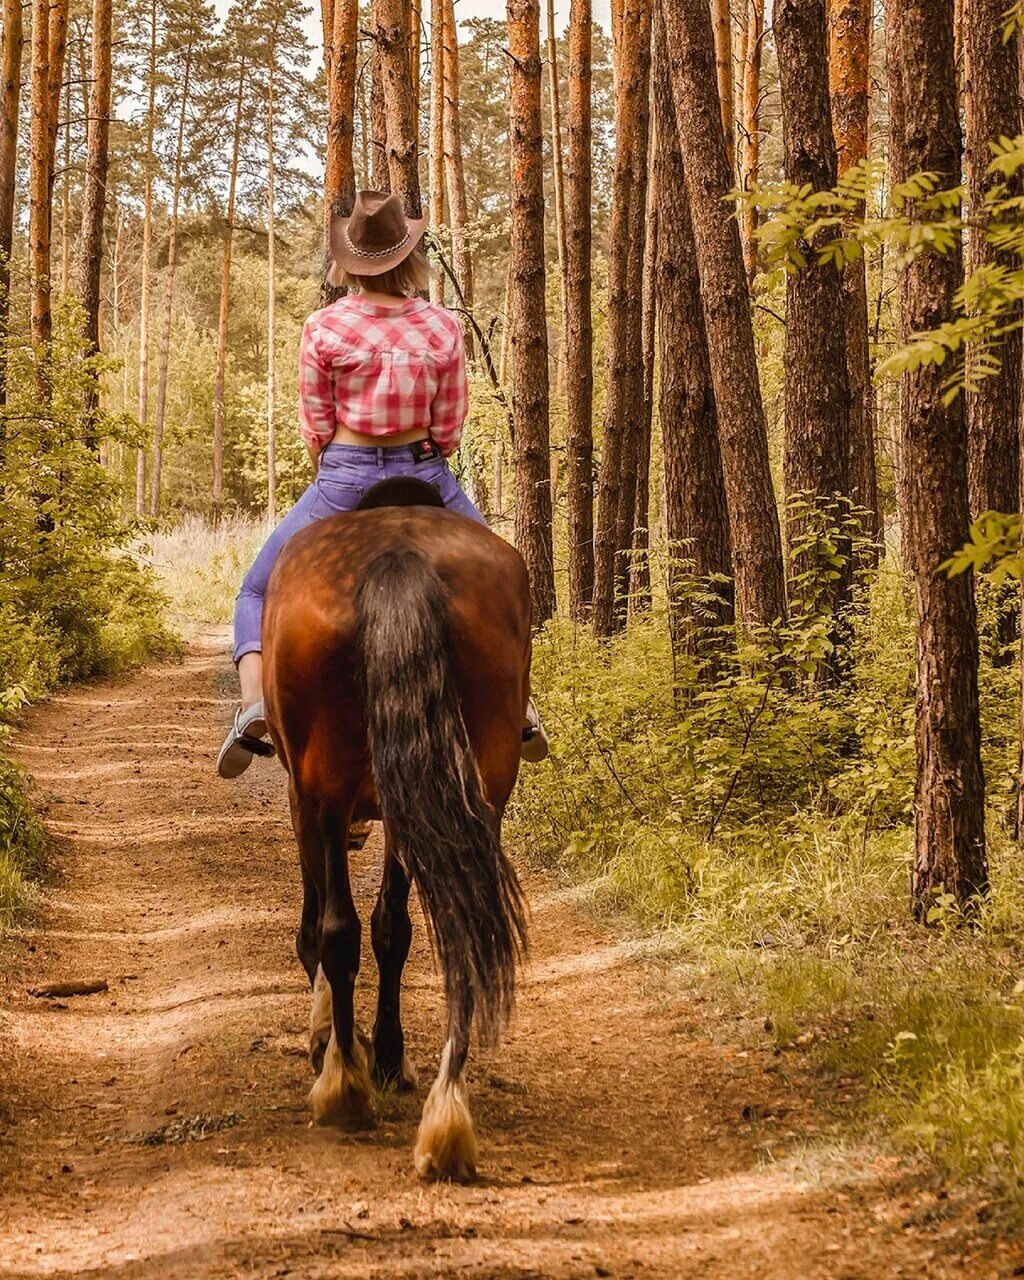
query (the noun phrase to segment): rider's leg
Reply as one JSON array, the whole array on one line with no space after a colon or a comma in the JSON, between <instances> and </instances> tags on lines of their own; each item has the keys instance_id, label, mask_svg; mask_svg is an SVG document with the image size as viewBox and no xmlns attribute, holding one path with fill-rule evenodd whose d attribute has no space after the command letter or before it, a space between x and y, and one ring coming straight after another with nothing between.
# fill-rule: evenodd
<instances>
[{"instance_id":1,"label":"rider's leg","mask_svg":"<svg viewBox=\"0 0 1024 1280\"><path fill-rule=\"evenodd\" d=\"M243 710L253 705L262 698L262 682L263 666L262 653L258 651L249 651L241 656L238 662L238 670L241 694L241 703Z\"/></svg>"}]
</instances>

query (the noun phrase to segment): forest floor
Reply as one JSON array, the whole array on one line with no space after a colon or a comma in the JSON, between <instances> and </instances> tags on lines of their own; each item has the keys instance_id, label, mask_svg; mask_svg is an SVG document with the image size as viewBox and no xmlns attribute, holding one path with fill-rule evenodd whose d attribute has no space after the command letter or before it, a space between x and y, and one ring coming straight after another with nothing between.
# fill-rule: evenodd
<instances>
[{"instance_id":1,"label":"forest floor","mask_svg":"<svg viewBox=\"0 0 1024 1280\"><path fill-rule=\"evenodd\" d=\"M425 1089L437 1066L442 1026L440 995L420 919L407 974L405 1013L409 1048L421 1071L417 1093L382 1097L376 1130L355 1135L308 1127L307 984L292 951L300 892L281 769L261 761L233 786L214 777L212 760L230 713L233 687L223 631L198 636L184 661L69 691L27 715L15 751L35 776L58 868L37 925L16 935L0 972L0 1276L477 1278L684 1277L776 1278L996 1277L1024 1274L1024 1253L992 1224L980 1196L940 1185L927 1169L842 1138L858 1099L815 1076L805 1055L749 1047L729 1018L642 940L624 940L544 876L529 874L533 946L512 1028L499 1049L471 1057L470 1087L483 1163L475 1186L423 1185L412 1175L411 1146ZM353 861L357 900L366 916L377 890L380 849L377 835ZM43 981L104 978L110 989L88 997L37 999L28 990ZM360 986L365 1022L375 968L367 945Z\"/></svg>"}]
</instances>

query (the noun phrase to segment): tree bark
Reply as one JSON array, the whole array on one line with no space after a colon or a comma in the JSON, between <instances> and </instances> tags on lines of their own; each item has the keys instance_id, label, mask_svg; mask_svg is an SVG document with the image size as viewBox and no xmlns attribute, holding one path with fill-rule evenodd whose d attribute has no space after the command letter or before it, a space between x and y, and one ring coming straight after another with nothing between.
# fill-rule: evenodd
<instances>
[{"instance_id":1,"label":"tree bark","mask_svg":"<svg viewBox=\"0 0 1024 1280\"><path fill-rule=\"evenodd\" d=\"M7 405L7 348L10 308L10 264L13 247L13 236L22 54L24 41L21 0L3 0L3 29L0 35L0 185L0 411ZM5 428L0 415L0 463L5 451Z\"/></svg>"},{"instance_id":2,"label":"tree bark","mask_svg":"<svg viewBox=\"0 0 1024 1280\"><path fill-rule=\"evenodd\" d=\"M445 16L443 66L444 99L443 120L444 146L444 165L447 182L448 207L451 224L453 270L466 308L472 312L474 300L474 283L472 259L467 239L468 216L460 117L460 84L458 40L453 0L442 0ZM464 325L467 354L472 358L474 353L473 330L467 321Z\"/></svg>"},{"instance_id":3,"label":"tree bark","mask_svg":"<svg viewBox=\"0 0 1024 1280\"><path fill-rule=\"evenodd\" d=\"M390 187L389 166L387 150L387 125L383 70L383 52L377 39L373 38L371 44L370 64L371 78L370 110L371 120L371 166L370 173L372 189L386 192Z\"/></svg>"},{"instance_id":4,"label":"tree bark","mask_svg":"<svg viewBox=\"0 0 1024 1280\"><path fill-rule=\"evenodd\" d=\"M887 90L889 123L887 144L889 212L892 217L901 213L892 199L892 191L909 177L904 149L906 121L901 64L901 33L900 0L884 0ZM894 477L901 546L904 560L909 564L912 524L907 509L905 464L902 454L902 442L907 414L908 380L900 379L896 398L898 422L896 436L899 446L894 452ZM907 311L906 293L907 275L901 271L897 284L899 299L896 323L896 341L901 344L906 340L905 318Z\"/></svg>"},{"instance_id":5,"label":"tree bark","mask_svg":"<svg viewBox=\"0 0 1024 1280\"><path fill-rule=\"evenodd\" d=\"M160 513L162 477L162 451L166 411L170 349L177 253L177 238L183 163L185 122L190 88L194 46L191 37L185 53L182 81L182 96L177 130L171 208L168 236L168 256L165 277L164 306L162 328L158 357L157 393L152 452L150 504L150 513L154 518Z\"/></svg>"},{"instance_id":6,"label":"tree bark","mask_svg":"<svg viewBox=\"0 0 1024 1280\"><path fill-rule=\"evenodd\" d=\"M444 144L445 87L444 78L446 6L445 0L431 0L431 85L428 154L428 174L431 227L435 237L440 238L445 222L445 167ZM431 302L444 306L446 290L444 272L438 268L433 274L430 286Z\"/></svg>"},{"instance_id":7,"label":"tree bark","mask_svg":"<svg viewBox=\"0 0 1024 1280\"><path fill-rule=\"evenodd\" d=\"M329 228L332 213L347 215L352 211L356 188L353 150L359 4L357 0L334 0L331 9L330 47L327 59L328 131L325 177L324 226L325 247L329 248Z\"/></svg>"},{"instance_id":8,"label":"tree bark","mask_svg":"<svg viewBox=\"0 0 1024 1280\"><path fill-rule=\"evenodd\" d=\"M964 0L963 36L966 65L966 172L972 224L968 239L968 274L987 266L1015 266L1014 254L1000 254L976 227L989 189L1003 179L987 174L992 155L989 145L1002 137L1014 137L1022 131L1017 35L1004 43L1005 9L1004 0ZM969 497L972 519L990 509L1006 513L1019 510L1020 463L1017 436L1021 412L1021 331L1017 328L1004 336L998 353L1002 366L996 375L982 379L977 390L967 396Z\"/></svg>"},{"instance_id":9,"label":"tree bark","mask_svg":"<svg viewBox=\"0 0 1024 1280\"><path fill-rule=\"evenodd\" d=\"M523 555L530 573L534 624L541 625L555 610L550 472L548 354L545 285L543 158L541 99L540 17L538 0L507 0L510 68L511 205L510 319L513 387L512 400L516 486L515 543Z\"/></svg>"},{"instance_id":10,"label":"tree bark","mask_svg":"<svg viewBox=\"0 0 1024 1280\"><path fill-rule=\"evenodd\" d=\"M32 0L31 127L29 193L29 243L31 336L35 350L38 389L42 403L48 405L50 396L47 363L51 331L49 148L49 29L50 11L49 0Z\"/></svg>"},{"instance_id":11,"label":"tree bark","mask_svg":"<svg viewBox=\"0 0 1024 1280\"><path fill-rule=\"evenodd\" d=\"M593 623L596 635L609 636L625 623L625 599L617 598L617 585L628 584L628 553L631 549L636 497L636 469L641 428L643 374L641 285L644 244L649 97L651 10L649 0L625 0L619 19L615 117L616 150L609 263L608 340L608 374L605 425L599 475L598 514L595 536L595 565Z\"/></svg>"},{"instance_id":12,"label":"tree bark","mask_svg":"<svg viewBox=\"0 0 1024 1280\"><path fill-rule=\"evenodd\" d=\"M565 330L566 216L564 190L564 169L562 139L560 94L558 69L555 0L547 0L547 37L548 83L551 124L551 138L553 181L555 209L556 245L558 255L562 326L562 346L564 352Z\"/></svg>"},{"instance_id":13,"label":"tree bark","mask_svg":"<svg viewBox=\"0 0 1024 1280\"><path fill-rule=\"evenodd\" d=\"M149 331L150 275L152 236L152 206L153 184L157 38L157 0L152 0L150 11L150 41L148 75L148 98L143 209L143 239L141 263L138 398L138 421L144 428L148 421L149 403ZM145 509L145 448L140 445L136 451L136 472L135 501L136 515L142 517Z\"/></svg>"},{"instance_id":14,"label":"tree bark","mask_svg":"<svg viewBox=\"0 0 1024 1280\"><path fill-rule=\"evenodd\" d=\"M419 218L422 212L418 167L418 132L414 106L409 49L410 33L410 17L408 0L374 0L374 35L380 52L386 124L386 147L390 190L401 198L407 217Z\"/></svg>"},{"instance_id":15,"label":"tree bark","mask_svg":"<svg viewBox=\"0 0 1024 1280\"><path fill-rule=\"evenodd\" d=\"M765 23L764 0L749 0L748 28L746 43L747 53L743 66L743 137L741 175L742 190L749 191L759 179L761 140L761 73ZM757 211L753 206L744 205L741 216L743 250L748 282L752 283L756 273L757 247L755 235L758 223Z\"/></svg>"},{"instance_id":16,"label":"tree bark","mask_svg":"<svg viewBox=\"0 0 1024 1280\"><path fill-rule=\"evenodd\" d=\"M870 353L866 261L863 256L843 266L842 282L847 374L850 396L849 433L849 486L853 501L868 512L865 531L877 543L881 540L882 528L879 506L874 428L874 395ZM873 29L873 0L831 0L828 13L830 46L829 59L831 105L840 178L868 158L871 41ZM861 201L857 216L863 216L864 206Z\"/></svg>"},{"instance_id":17,"label":"tree bark","mask_svg":"<svg viewBox=\"0 0 1024 1280\"><path fill-rule=\"evenodd\" d=\"M785 346L785 414L784 478L787 500L797 499L814 507L830 506L836 497L849 495L849 392L844 331L835 318L842 315L841 277L834 263L819 264L816 252L835 236L832 231L801 247L807 264L787 275ZM774 29L778 54L782 103L785 176L790 183L818 191L833 189L837 180L837 158L829 98L825 0L775 0ZM807 530L808 518L790 511L786 528L791 550ZM794 576L816 567L798 555L790 566ZM832 600L839 605L848 576Z\"/></svg>"},{"instance_id":18,"label":"tree bark","mask_svg":"<svg viewBox=\"0 0 1024 1280\"><path fill-rule=\"evenodd\" d=\"M737 615L742 625L768 623L786 615L785 583L779 521L770 472L765 417L760 390L746 278L738 227L725 198L732 185L714 76L714 46L710 15L704 0L662 0L679 137L686 162L685 174L701 278L703 307L717 411L720 442L731 529Z\"/></svg>"},{"instance_id":19,"label":"tree bark","mask_svg":"<svg viewBox=\"0 0 1024 1280\"><path fill-rule=\"evenodd\" d=\"M649 610L652 604L649 550L650 546L650 472L657 317L657 298L656 279L660 225L658 179L655 161L657 144L652 97L649 111L648 170L642 279L641 345L642 363L641 405L636 468L635 503L632 522L632 557L629 586L630 606L636 614ZM661 67L664 75L664 58Z\"/></svg>"},{"instance_id":20,"label":"tree bark","mask_svg":"<svg viewBox=\"0 0 1024 1280\"><path fill-rule=\"evenodd\" d=\"M592 0L572 0L569 22L568 112L567 117L568 155L565 262L564 277L567 421L566 429L567 508L569 555L569 611L574 620L583 621L589 612L593 594L594 555L593 538L593 428L592 209Z\"/></svg>"},{"instance_id":21,"label":"tree bark","mask_svg":"<svg viewBox=\"0 0 1024 1280\"><path fill-rule=\"evenodd\" d=\"M108 163L111 89L112 0L94 0L92 22L92 82L90 94L87 161L79 268L79 287L85 311L85 337L88 353L98 352L100 348L100 288ZM87 395L86 418L94 416L99 394L94 390Z\"/></svg>"},{"instance_id":22,"label":"tree bark","mask_svg":"<svg viewBox=\"0 0 1024 1280\"><path fill-rule=\"evenodd\" d=\"M275 83L276 53L275 42L271 38L268 54L268 76L266 138L268 164L267 193L268 253L267 258L267 348L266 415L267 510L268 524L276 520L276 222L275 193ZM355 42L348 52L352 63L351 89L354 96ZM351 133L348 142L348 166L352 173Z\"/></svg>"},{"instance_id":23,"label":"tree bark","mask_svg":"<svg viewBox=\"0 0 1024 1280\"><path fill-rule=\"evenodd\" d=\"M214 520L218 519L223 498L223 463L225 386L227 355L227 332L229 311L231 268L236 210L237 179L240 157L242 118L247 67L244 57L240 61L235 107L232 148L222 262L215 378L213 480L212 497Z\"/></svg>"},{"instance_id":24,"label":"tree bark","mask_svg":"<svg viewBox=\"0 0 1024 1280\"><path fill-rule=\"evenodd\" d=\"M709 355L701 302L701 282L671 86L665 70L664 32L660 8L655 16L655 46L656 168L659 212L657 278L660 375L658 414L661 428L665 482L665 530L669 556L667 580L670 626L675 654L688 651L709 659L722 644L713 628L732 622L731 552L729 524ZM692 577L703 585L711 578L724 578L714 589L722 594L720 603L709 618L692 610L692 598L685 589Z\"/></svg>"},{"instance_id":25,"label":"tree bark","mask_svg":"<svg viewBox=\"0 0 1024 1280\"><path fill-rule=\"evenodd\" d=\"M730 0L712 0L714 19L715 69L722 114L726 148L730 172L735 172L735 133L732 40Z\"/></svg>"},{"instance_id":26,"label":"tree bark","mask_svg":"<svg viewBox=\"0 0 1024 1280\"><path fill-rule=\"evenodd\" d=\"M988 884L984 823L984 783L981 761L977 674L978 648L972 574L949 578L938 566L968 538L966 421L962 396L944 405L945 368L930 363L905 375L907 391L903 438L907 516L911 523L908 558L916 586L918 633L916 730L917 764L915 853L912 877L914 915L925 921L941 890L966 907ZM899 0L899 73L903 112L902 158L909 172L934 172L951 188L960 184L961 142L954 57L952 0ZM946 253L924 253L904 269L903 322L907 333L930 329L951 316L962 273L961 253L955 248Z\"/></svg>"},{"instance_id":27,"label":"tree bark","mask_svg":"<svg viewBox=\"0 0 1024 1280\"><path fill-rule=\"evenodd\" d=\"M59 129L62 91L64 83L64 70L67 42L69 0L54 0L50 7L48 33L49 48L48 53L48 131L47 154L49 197L49 214L52 223L52 198L55 175L55 160L57 136Z\"/></svg>"}]
</instances>

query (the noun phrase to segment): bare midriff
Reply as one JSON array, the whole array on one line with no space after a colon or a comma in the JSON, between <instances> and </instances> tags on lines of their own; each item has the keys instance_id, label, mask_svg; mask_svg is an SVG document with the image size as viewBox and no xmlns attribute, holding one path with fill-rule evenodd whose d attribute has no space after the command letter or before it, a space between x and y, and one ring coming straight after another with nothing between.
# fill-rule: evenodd
<instances>
[{"instance_id":1,"label":"bare midriff","mask_svg":"<svg viewBox=\"0 0 1024 1280\"><path fill-rule=\"evenodd\" d=\"M338 426L330 443L362 447L385 448L406 445L429 438L429 432L423 428L418 428L383 436L357 433L343 426Z\"/></svg>"}]
</instances>

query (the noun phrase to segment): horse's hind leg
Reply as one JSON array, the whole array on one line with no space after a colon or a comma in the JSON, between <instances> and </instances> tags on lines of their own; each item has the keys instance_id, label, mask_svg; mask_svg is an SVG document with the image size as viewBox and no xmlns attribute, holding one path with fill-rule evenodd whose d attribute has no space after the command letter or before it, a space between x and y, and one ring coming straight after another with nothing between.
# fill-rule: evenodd
<instances>
[{"instance_id":1,"label":"horse's hind leg","mask_svg":"<svg viewBox=\"0 0 1024 1280\"><path fill-rule=\"evenodd\" d=\"M412 928L408 907L410 888L409 880L390 843L386 842L381 887L372 917L372 943L379 970L379 989L377 1013L373 1033L376 1078L380 1083L412 1088L416 1082L415 1070L405 1053L400 1011L401 979L411 942Z\"/></svg>"},{"instance_id":2,"label":"horse's hind leg","mask_svg":"<svg viewBox=\"0 0 1024 1280\"><path fill-rule=\"evenodd\" d=\"M331 993L332 1027L320 1074L310 1093L314 1122L320 1124L364 1123L371 1118L372 1087L366 1050L355 1028L353 999L360 954L361 927L351 894L347 861L348 814L341 822L325 822L326 850L324 908L320 940L320 964Z\"/></svg>"},{"instance_id":3,"label":"horse's hind leg","mask_svg":"<svg viewBox=\"0 0 1024 1280\"><path fill-rule=\"evenodd\" d=\"M449 1005L449 1036L442 1055L439 1072L425 1102L414 1150L414 1166L421 1177L469 1182L475 1175L478 1150L469 1105L465 1072L472 1018L472 1002L466 997Z\"/></svg>"},{"instance_id":4,"label":"horse's hind leg","mask_svg":"<svg viewBox=\"0 0 1024 1280\"><path fill-rule=\"evenodd\" d=\"M293 826L299 850L303 890L302 912L296 938L296 952L310 980L313 995L310 1019L309 1055L314 1074L320 1074L331 1031L331 992L319 962L319 940L321 905L324 877L324 842L315 808L301 798L293 783L289 795Z\"/></svg>"}]
</instances>

